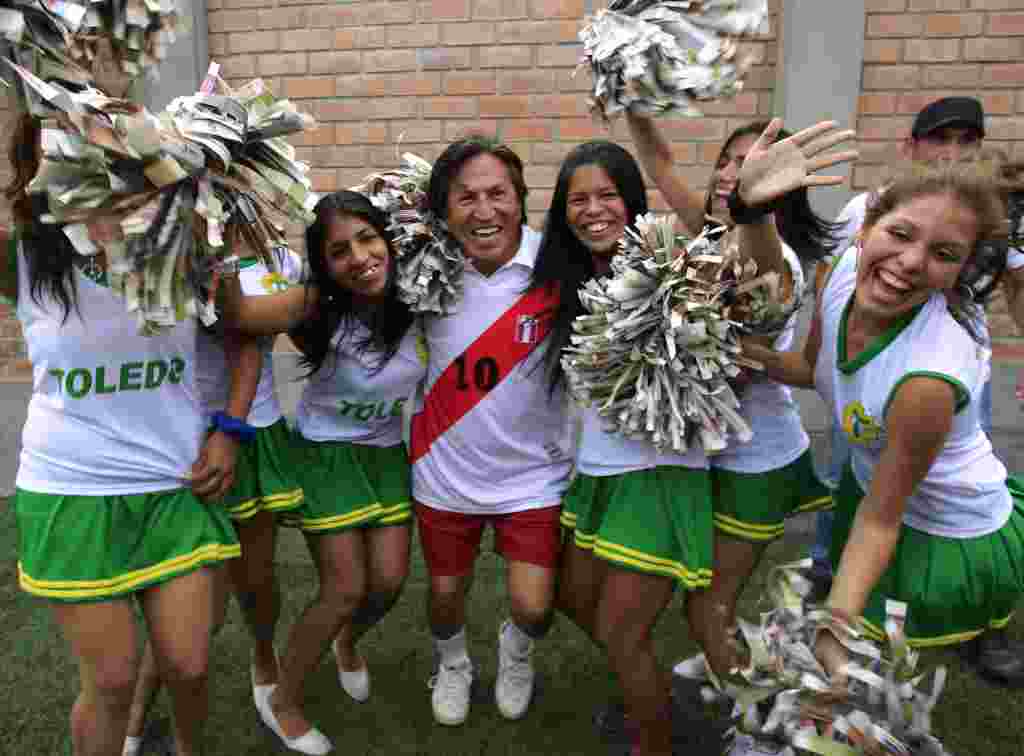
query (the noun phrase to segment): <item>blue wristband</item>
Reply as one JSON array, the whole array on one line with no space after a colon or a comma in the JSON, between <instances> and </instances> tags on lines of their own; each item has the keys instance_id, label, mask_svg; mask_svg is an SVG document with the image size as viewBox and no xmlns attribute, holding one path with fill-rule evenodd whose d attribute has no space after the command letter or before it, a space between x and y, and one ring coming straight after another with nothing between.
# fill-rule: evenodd
<instances>
[{"instance_id":1,"label":"blue wristband","mask_svg":"<svg viewBox=\"0 0 1024 756\"><path fill-rule=\"evenodd\" d=\"M230 436L243 443L251 442L255 437L257 428L243 421L228 415L223 412L217 412L212 415L211 419L213 428Z\"/></svg>"}]
</instances>

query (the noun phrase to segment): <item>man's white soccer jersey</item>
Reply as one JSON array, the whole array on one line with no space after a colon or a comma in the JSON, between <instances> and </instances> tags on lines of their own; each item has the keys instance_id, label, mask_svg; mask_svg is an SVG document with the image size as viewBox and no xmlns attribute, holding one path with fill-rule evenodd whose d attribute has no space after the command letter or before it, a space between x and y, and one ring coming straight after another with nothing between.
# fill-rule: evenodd
<instances>
[{"instance_id":1,"label":"man's white soccer jersey","mask_svg":"<svg viewBox=\"0 0 1024 756\"><path fill-rule=\"evenodd\" d=\"M200 328L198 332L196 375L196 384L203 403L203 410L207 417L218 411L223 411L227 404L230 391L230 376L222 342L215 336ZM239 284L243 296L255 296L278 293L300 282L303 261L293 252L288 252L279 258L280 273L269 271L263 262L253 259L243 261L239 271ZM267 339L262 348L263 357L260 379L247 419L248 424L260 428L269 426L281 418L282 413L275 391L273 375L273 339Z\"/></svg>"},{"instance_id":2,"label":"man's white soccer jersey","mask_svg":"<svg viewBox=\"0 0 1024 756\"><path fill-rule=\"evenodd\" d=\"M480 379L488 388L486 396L436 438L426 453L413 464L414 499L436 509L476 514L498 514L558 505L568 484L571 465L565 396L561 388L549 393L549 380L542 361L546 344L542 342L508 375L492 375L489 365L463 365L466 381ZM514 258L488 277L482 275L469 263L462 276L462 296L457 313L449 316L429 316L423 321L430 356L426 384L427 394L445 370L463 356L467 348L527 292L540 242L540 234L524 226L521 244ZM537 339L537 330L526 323L516 330L516 339Z\"/></svg>"},{"instance_id":3,"label":"man's white soccer jersey","mask_svg":"<svg viewBox=\"0 0 1024 756\"><path fill-rule=\"evenodd\" d=\"M896 389L912 376L933 376L947 381L957 388L958 404L951 431L929 471L907 502L903 519L907 525L933 535L961 538L981 536L997 531L1008 519L1013 505L1005 484L1006 470L993 453L991 443L979 424L979 398L987 372L988 350L978 345L948 311L947 299L940 293L933 293L907 324L878 339L853 360L845 361L845 319L856 285L857 250L850 250L839 260L825 287L821 312L822 344L815 369L815 385L850 442L853 472L863 491L869 491L873 474L887 443L886 411Z\"/></svg>"},{"instance_id":4,"label":"man's white soccer jersey","mask_svg":"<svg viewBox=\"0 0 1024 756\"><path fill-rule=\"evenodd\" d=\"M740 412L750 425L754 437L747 443L732 442L724 451L709 458L713 467L740 473L759 473L781 468L795 461L809 448L810 440L803 427L798 405L787 386L756 375L742 395ZM782 244L783 254L793 276L794 292L802 292L806 286L801 264L795 252L788 245ZM798 317L794 314L774 342L773 349L786 352L793 343Z\"/></svg>"},{"instance_id":5,"label":"man's white soccer jersey","mask_svg":"<svg viewBox=\"0 0 1024 756\"><path fill-rule=\"evenodd\" d=\"M309 378L297 406L297 427L303 437L316 442L341 441L377 447L394 446L402 442L403 406L425 374L426 357L419 327L415 324L409 328L395 354L377 371L380 354L373 351L364 352L357 347L369 334L368 329L360 323L347 332L340 327L331 340L332 349L321 368Z\"/></svg>"},{"instance_id":6,"label":"man's white soccer jersey","mask_svg":"<svg viewBox=\"0 0 1024 756\"><path fill-rule=\"evenodd\" d=\"M77 292L77 311L73 306L65 322L58 304L47 297L41 307L31 296L25 256L19 249L17 315L22 324L29 357L33 365L33 392L28 408L16 485L23 490L47 494L90 495L134 494L182 488L185 475L198 457L204 426L194 385L196 322L191 318L153 336L139 336L139 322L125 310L125 301L76 270L72 273Z\"/></svg>"}]
</instances>

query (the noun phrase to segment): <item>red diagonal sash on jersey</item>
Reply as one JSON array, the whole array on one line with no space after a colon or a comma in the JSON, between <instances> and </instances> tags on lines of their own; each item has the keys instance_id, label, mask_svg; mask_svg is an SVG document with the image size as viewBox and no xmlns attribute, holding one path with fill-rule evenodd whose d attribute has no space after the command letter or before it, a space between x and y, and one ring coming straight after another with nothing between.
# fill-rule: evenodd
<instances>
[{"instance_id":1,"label":"red diagonal sash on jersey","mask_svg":"<svg viewBox=\"0 0 1024 756\"><path fill-rule=\"evenodd\" d=\"M475 340L439 377L425 397L423 410L413 417L410 444L413 463L427 453L434 441L455 424L474 407L502 380L509 375L546 337L553 321L559 298L555 286L534 288L522 296L496 321Z\"/></svg>"}]
</instances>

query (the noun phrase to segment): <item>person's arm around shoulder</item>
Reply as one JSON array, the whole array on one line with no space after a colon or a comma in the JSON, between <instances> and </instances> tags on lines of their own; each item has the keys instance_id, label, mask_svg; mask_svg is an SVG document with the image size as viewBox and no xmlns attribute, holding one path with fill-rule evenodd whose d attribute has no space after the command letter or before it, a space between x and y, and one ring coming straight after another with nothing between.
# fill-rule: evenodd
<instances>
[{"instance_id":1,"label":"person's arm around shoulder","mask_svg":"<svg viewBox=\"0 0 1024 756\"><path fill-rule=\"evenodd\" d=\"M318 287L305 284L297 284L281 292L263 295L243 295L237 276L224 280L219 289L221 311L229 327L253 336L270 336L291 331L302 322L315 314L319 299Z\"/></svg>"},{"instance_id":2,"label":"person's arm around shoulder","mask_svg":"<svg viewBox=\"0 0 1024 756\"><path fill-rule=\"evenodd\" d=\"M702 192L694 191L675 169L671 148L652 118L628 111L627 121L640 163L668 204L688 231L694 236L704 227L704 215L705 198Z\"/></svg>"}]
</instances>

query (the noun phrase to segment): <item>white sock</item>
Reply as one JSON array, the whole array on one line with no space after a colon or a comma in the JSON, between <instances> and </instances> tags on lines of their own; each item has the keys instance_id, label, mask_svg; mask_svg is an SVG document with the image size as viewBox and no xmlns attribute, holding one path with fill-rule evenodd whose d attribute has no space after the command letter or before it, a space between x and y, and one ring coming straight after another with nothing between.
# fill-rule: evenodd
<instances>
[{"instance_id":1,"label":"white sock","mask_svg":"<svg viewBox=\"0 0 1024 756\"><path fill-rule=\"evenodd\" d=\"M533 639L522 630L513 620L509 619L504 625L499 641L502 646L506 648L515 656L524 656L530 653L533 643Z\"/></svg>"},{"instance_id":2,"label":"white sock","mask_svg":"<svg viewBox=\"0 0 1024 756\"><path fill-rule=\"evenodd\" d=\"M125 739L123 749L122 756L136 756L141 748L142 738L135 736L126 736Z\"/></svg>"},{"instance_id":3,"label":"white sock","mask_svg":"<svg viewBox=\"0 0 1024 756\"><path fill-rule=\"evenodd\" d=\"M469 662L467 643L465 628L463 627L454 635L447 639L434 638L435 647L440 657L441 664L448 666L458 666L463 662Z\"/></svg>"}]
</instances>

